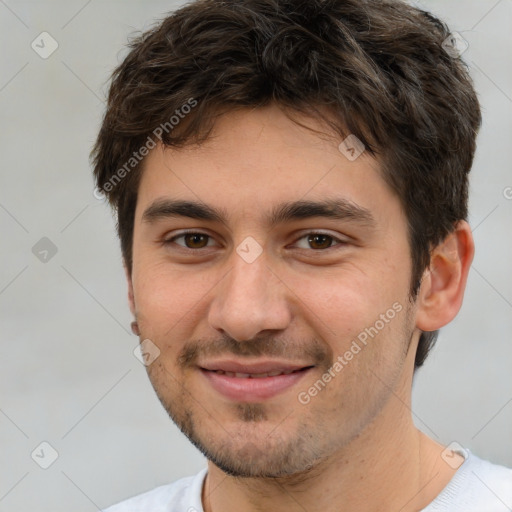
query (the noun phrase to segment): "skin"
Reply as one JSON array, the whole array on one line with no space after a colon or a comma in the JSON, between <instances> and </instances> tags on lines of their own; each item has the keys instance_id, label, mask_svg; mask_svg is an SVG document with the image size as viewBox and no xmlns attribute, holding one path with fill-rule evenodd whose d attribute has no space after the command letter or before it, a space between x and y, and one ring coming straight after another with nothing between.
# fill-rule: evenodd
<instances>
[{"instance_id":1,"label":"skin","mask_svg":"<svg viewBox=\"0 0 512 512\"><path fill-rule=\"evenodd\" d=\"M426 506L445 487L455 472L441 457L443 447L418 430L412 421L411 398L414 356L421 330L436 330L452 320L460 308L474 250L470 227L463 220L433 253L430 268L425 270L416 302L410 300L411 263L405 217L399 201L380 175L379 163L366 152L351 162L338 150L339 138L319 135L292 122L276 105L263 108L228 113L218 120L211 137L202 145L176 149L157 147L146 157L135 214L132 270L127 272L130 307L137 321L141 340L150 339L161 353L148 367L148 374L160 400L175 422L208 458L208 473L202 494L204 511L366 511L385 510L416 511ZM235 402L215 391L196 365L219 355L245 362L271 358L314 367L288 390L258 403ZM320 201L339 197L370 211L374 224L321 217L288 220L269 228L264 217L279 203L301 200ZM402 308L306 405L298 400L298 393L307 391L348 350L356 337L396 304ZM191 200L225 211L223 222L193 219L184 216L144 218L144 212L159 199ZM263 251L251 264L235 250L250 235ZM293 115L312 129L326 132L320 121ZM186 228L209 237L177 237ZM331 236L312 243L307 235L319 232Z\"/></svg>"}]
</instances>

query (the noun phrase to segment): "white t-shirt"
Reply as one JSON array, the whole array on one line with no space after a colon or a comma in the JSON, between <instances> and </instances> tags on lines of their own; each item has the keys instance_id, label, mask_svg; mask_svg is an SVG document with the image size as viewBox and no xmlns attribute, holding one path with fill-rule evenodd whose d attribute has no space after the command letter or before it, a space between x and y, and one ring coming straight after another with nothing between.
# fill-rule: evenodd
<instances>
[{"instance_id":1,"label":"white t-shirt","mask_svg":"<svg viewBox=\"0 0 512 512\"><path fill-rule=\"evenodd\" d=\"M481 459L466 450L467 458L440 494L425 508L420 512L512 512L512 469L497 465ZM201 499L203 483L207 472L206 467L195 476L183 478L171 484L162 486L108 508L103 512L204 512Z\"/></svg>"}]
</instances>

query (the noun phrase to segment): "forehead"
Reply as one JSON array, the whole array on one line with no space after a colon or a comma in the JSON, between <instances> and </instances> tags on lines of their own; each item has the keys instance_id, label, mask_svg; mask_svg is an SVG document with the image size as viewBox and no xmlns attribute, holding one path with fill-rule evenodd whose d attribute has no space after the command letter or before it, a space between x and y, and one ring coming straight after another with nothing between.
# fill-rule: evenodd
<instances>
[{"instance_id":1,"label":"forehead","mask_svg":"<svg viewBox=\"0 0 512 512\"><path fill-rule=\"evenodd\" d=\"M292 117L309 128L301 126L289 118L276 105L258 109L228 112L217 120L210 136L204 143L183 148L165 148L159 145L146 157L139 189L136 218L140 221L144 210L152 203L166 196L204 203L240 216L268 219L270 208L282 203L300 200L341 199L369 210L378 209L377 201L397 206L398 201L381 176L379 162L365 151L352 161L338 148L343 138L327 131L326 123L310 118L306 118L294 113Z\"/></svg>"}]
</instances>

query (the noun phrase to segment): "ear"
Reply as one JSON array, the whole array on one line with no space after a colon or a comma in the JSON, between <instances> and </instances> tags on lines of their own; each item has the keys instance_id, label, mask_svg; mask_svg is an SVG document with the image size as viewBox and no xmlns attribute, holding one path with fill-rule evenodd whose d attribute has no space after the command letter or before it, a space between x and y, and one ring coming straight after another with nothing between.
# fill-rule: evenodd
<instances>
[{"instance_id":1,"label":"ear","mask_svg":"<svg viewBox=\"0 0 512 512\"><path fill-rule=\"evenodd\" d=\"M465 221L459 221L456 225L454 231L447 236L431 253L430 266L425 271L418 295L417 305L416 326L423 331L434 331L449 323L459 312L462 303L468 275L474 254L474 242L469 224Z\"/></svg>"},{"instance_id":2,"label":"ear","mask_svg":"<svg viewBox=\"0 0 512 512\"><path fill-rule=\"evenodd\" d=\"M128 290L128 300L131 313L134 318L136 317L136 311L134 299L133 286L132 280L131 273L129 269L125 260L123 258L123 267L124 269L127 282Z\"/></svg>"}]
</instances>

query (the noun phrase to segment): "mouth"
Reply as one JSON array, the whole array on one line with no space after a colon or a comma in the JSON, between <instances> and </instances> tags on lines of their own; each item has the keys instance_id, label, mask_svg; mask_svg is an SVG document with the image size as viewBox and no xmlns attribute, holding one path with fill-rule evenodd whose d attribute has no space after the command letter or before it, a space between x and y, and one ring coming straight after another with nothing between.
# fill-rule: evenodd
<instances>
[{"instance_id":1,"label":"mouth","mask_svg":"<svg viewBox=\"0 0 512 512\"><path fill-rule=\"evenodd\" d=\"M213 371L217 374L224 375L230 377L255 379L259 378L274 377L281 375L290 375L288 374L299 372L303 370L303 368L296 370L290 370L286 371L282 370L275 370L270 372L262 373L243 373L218 370Z\"/></svg>"},{"instance_id":2,"label":"mouth","mask_svg":"<svg viewBox=\"0 0 512 512\"><path fill-rule=\"evenodd\" d=\"M249 364L232 361L219 361L200 365L199 369L211 387L217 392L232 401L241 402L261 402L282 393L298 383L313 369L313 365L295 365L273 361L265 361Z\"/></svg>"}]
</instances>

